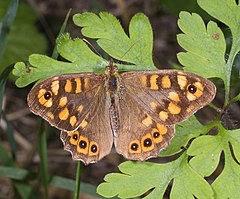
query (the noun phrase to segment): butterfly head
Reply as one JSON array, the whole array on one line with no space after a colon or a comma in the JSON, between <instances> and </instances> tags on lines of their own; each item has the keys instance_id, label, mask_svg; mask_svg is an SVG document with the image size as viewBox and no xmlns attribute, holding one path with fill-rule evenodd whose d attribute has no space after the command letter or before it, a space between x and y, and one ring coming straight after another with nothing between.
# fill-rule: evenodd
<instances>
[{"instance_id":1,"label":"butterfly head","mask_svg":"<svg viewBox=\"0 0 240 199\"><path fill-rule=\"evenodd\" d=\"M109 76L107 77L112 76L117 76L118 74L118 67L115 65L112 64L114 63L110 61L109 65L107 67L106 65L105 72L106 76Z\"/></svg>"}]
</instances>

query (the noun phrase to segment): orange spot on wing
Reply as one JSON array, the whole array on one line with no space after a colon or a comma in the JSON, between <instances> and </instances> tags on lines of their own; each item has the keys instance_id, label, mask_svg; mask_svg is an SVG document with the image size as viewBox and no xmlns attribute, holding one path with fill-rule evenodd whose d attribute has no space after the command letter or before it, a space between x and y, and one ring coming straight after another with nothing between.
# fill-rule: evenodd
<instances>
[{"instance_id":1,"label":"orange spot on wing","mask_svg":"<svg viewBox=\"0 0 240 199\"><path fill-rule=\"evenodd\" d=\"M162 87L165 88L171 88L171 81L168 75L166 75L162 77Z\"/></svg>"},{"instance_id":2,"label":"orange spot on wing","mask_svg":"<svg viewBox=\"0 0 240 199\"><path fill-rule=\"evenodd\" d=\"M77 120L76 116L71 116L70 118L70 122L71 126L74 126L76 124Z\"/></svg>"},{"instance_id":3,"label":"orange spot on wing","mask_svg":"<svg viewBox=\"0 0 240 199\"><path fill-rule=\"evenodd\" d=\"M168 118L168 113L165 111L160 111L159 116L162 121L166 121Z\"/></svg>"},{"instance_id":4,"label":"orange spot on wing","mask_svg":"<svg viewBox=\"0 0 240 199\"><path fill-rule=\"evenodd\" d=\"M66 83L64 88L65 90L65 92L71 92L72 90L72 84L70 80L66 80Z\"/></svg>"},{"instance_id":5,"label":"orange spot on wing","mask_svg":"<svg viewBox=\"0 0 240 199\"><path fill-rule=\"evenodd\" d=\"M175 115L180 113L181 112L181 108L175 104L171 102L170 102L168 106L168 110L171 114Z\"/></svg>"},{"instance_id":6,"label":"orange spot on wing","mask_svg":"<svg viewBox=\"0 0 240 199\"><path fill-rule=\"evenodd\" d=\"M154 90L158 90L159 88L157 84L157 78L160 76L156 75L151 75L150 78L150 89Z\"/></svg>"},{"instance_id":7,"label":"orange spot on wing","mask_svg":"<svg viewBox=\"0 0 240 199\"><path fill-rule=\"evenodd\" d=\"M66 96L61 98L60 98L59 102L59 106L64 107L67 103L67 97Z\"/></svg>"},{"instance_id":8,"label":"orange spot on wing","mask_svg":"<svg viewBox=\"0 0 240 199\"><path fill-rule=\"evenodd\" d=\"M67 120L69 116L69 110L66 108L62 110L59 114L59 119L62 120Z\"/></svg>"},{"instance_id":9,"label":"orange spot on wing","mask_svg":"<svg viewBox=\"0 0 240 199\"><path fill-rule=\"evenodd\" d=\"M75 93L80 93L81 91L81 83L80 78L76 78L75 80L76 84L76 88Z\"/></svg>"}]
</instances>

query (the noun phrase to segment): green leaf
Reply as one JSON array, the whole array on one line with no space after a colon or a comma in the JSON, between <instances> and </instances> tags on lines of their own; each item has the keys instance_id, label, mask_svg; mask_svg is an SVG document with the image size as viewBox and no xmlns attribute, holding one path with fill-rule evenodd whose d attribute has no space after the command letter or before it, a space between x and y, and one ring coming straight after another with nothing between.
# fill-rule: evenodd
<instances>
[{"instance_id":1,"label":"green leaf","mask_svg":"<svg viewBox=\"0 0 240 199\"><path fill-rule=\"evenodd\" d=\"M42 80L57 75L70 73L91 72L104 72L106 66L109 62L100 57L91 51L85 42L81 39L77 38L72 40L69 34L67 33L59 36L57 40L57 50L61 56L71 62L58 61L43 55L33 54L29 57L29 64L25 64L21 62L16 63L14 67L13 74L19 77L16 81L16 85L19 87L23 87L38 80ZM115 30L114 35L105 35L105 39L101 38L97 41L104 46L111 40L110 44L114 44L115 41L120 44L119 39L126 36L128 45L125 49L121 49L125 53L119 53L119 49L115 48L110 48L112 53L119 54L119 56L123 56L126 53L123 60L131 62L130 57L133 61L132 62L138 65L132 65L118 64L120 70L128 70L153 69L152 56L152 32L150 24L145 15L141 14L137 14L132 20L130 24L130 38L123 32L120 31L121 27L116 18L109 14L103 13L101 15L104 19L102 22L94 13L85 13L81 15L75 15L74 20L86 23L93 20L98 19L100 23L105 23L110 22L119 28ZM114 36L116 37L114 41L110 39ZM83 22L78 18L84 18ZM97 30L98 26L94 25ZM110 28L107 25L106 23L106 28ZM86 15L86 18L82 17ZM110 55L114 57L111 53ZM110 36L110 38L106 37Z\"/></svg>"},{"instance_id":2,"label":"green leaf","mask_svg":"<svg viewBox=\"0 0 240 199\"><path fill-rule=\"evenodd\" d=\"M98 71L104 67L102 67L103 63L103 58L100 57L93 52L91 50L87 45L82 39L77 38L73 40L70 39L70 35L71 34L67 33L59 36L57 40L57 49L60 55L66 59L74 64L78 71L84 70L84 67L86 71L87 70ZM105 64L107 63L109 62L105 62Z\"/></svg>"},{"instance_id":3,"label":"green leaf","mask_svg":"<svg viewBox=\"0 0 240 199\"><path fill-rule=\"evenodd\" d=\"M14 181L14 185L16 188L18 192L22 199L35 199L36 197L36 195L33 195L32 192L33 192L32 187L28 184L24 182L20 181L21 182L17 181Z\"/></svg>"},{"instance_id":4,"label":"green leaf","mask_svg":"<svg viewBox=\"0 0 240 199\"><path fill-rule=\"evenodd\" d=\"M178 27L182 30L184 34L179 34L177 37L178 42L182 48L183 48L188 52L180 52L177 56L180 63L184 66L184 70L198 74L207 78L214 77L218 77L222 79L226 84L226 77L225 73L226 69L225 55L226 47L226 43L222 32L215 22L210 21L206 27L202 19L199 15L194 13L192 14L185 12L180 12L180 18L178 21Z\"/></svg>"},{"instance_id":5,"label":"green leaf","mask_svg":"<svg viewBox=\"0 0 240 199\"><path fill-rule=\"evenodd\" d=\"M70 73L89 72L93 71L95 69L87 68L87 67L79 69L78 65L72 63L60 61L58 61L47 56L43 55L35 54L33 54L29 56L29 63L32 65L26 65L22 62L20 62L16 63L13 70L13 74L20 77L16 80L15 84L19 87L24 87L38 80L42 80L57 75Z\"/></svg>"},{"instance_id":6,"label":"green leaf","mask_svg":"<svg viewBox=\"0 0 240 199\"><path fill-rule=\"evenodd\" d=\"M22 180L26 178L28 174L28 172L29 171L18 168L12 167L0 166L0 176L3 177L7 177L17 180Z\"/></svg>"},{"instance_id":7,"label":"green leaf","mask_svg":"<svg viewBox=\"0 0 240 199\"><path fill-rule=\"evenodd\" d=\"M18 182L28 180L36 180L39 178L38 177L37 173L32 173L27 170L19 168L13 167L4 166L0 166L0 177L7 177L13 179L11 180L16 180L13 182ZM49 185L50 185L67 190L72 191L76 190L75 189L75 182L74 180L58 176L53 176L49 178ZM81 192L87 193L94 196L98 196L98 194L96 194L96 187L92 185L85 183L81 183ZM1 146L0 144L0 152L2 151ZM20 184L19 188L21 186Z\"/></svg>"},{"instance_id":8,"label":"green leaf","mask_svg":"<svg viewBox=\"0 0 240 199\"><path fill-rule=\"evenodd\" d=\"M13 184L16 188L17 192L18 192L22 199L27 199L31 198L33 199L36 197L32 195L32 188L25 180L29 175L30 173L26 170L18 168L12 167L0 166L0 176L4 177L8 177L12 179Z\"/></svg>"},{"instance_id":9,"label":"green leaf","mask_svg":"<svg viewBox=\"0 0 240 199\"><path fill-rule=\"evenodd\" d=\"M11 66L6 67L4 71L1 73L0 74L0 107L2 107L3 94L4 94L5 86L7 80L9 75L13 68L13 65L9 65ZM2 112L2 108L0 110L0 117L1 119Z\"/></svg>"},{"instance_id":10,"label":"green leaf","mask_svg":"<svg viewBox=\"0 0 240 199\"><path fill-rule=\"evenodd\" d=\"M153 37L151 26L148 19L144 14L140 13L135 15L132 19L129 26L129 36L125 33L118 20L114 16L110 14L105 12L101 12L98 17L96 14L87 12L86 13L74 15L73 20L76 25L82 27L81 31L83 35L90 38L97 39L97 44L106 52L112 57L121 60L138 65L139 70L142 69L155 69L152 59Z\"/></svg>"},{"instance_id":11,"label":"green leaf","mask_svg":"<svg viewBox=\"0 0 240 199\"><path fill-rule=\"evenodd\" d=\"M22 60L27 60L27 57L32 53L44 53L47 47L47 43L46 39L43 34L39 32L35 26L36 18L36 13L30 8L24 4L20 2L18 11L14 22L11 27L10 34L9 32L8 39L6 49L3 58L2 65L5 66L16 62ZM9 1L1 1L0 6L0 7L7 3ZM3 69L5 67L1 67L0 70L0 74Z\"/></svg>"},{"instance_id":12,"label":"green leaf","mask_svg":"<svg viewBox=\"0 0 240 199\"><path fill-rule=\"evenodd\" d=\"M206 0L198 0L198 2L199 6L209 13L211 15L228 26L230 28L232 35L233 42L231 43L237 47L236 52L236 53L240 51L240 39L239 41L240 33L240 25L239 27L240 21L240 4L233 0L210 0L212 1Z\"/></svg>"},{"instance_id":13,"label":"green leaf","mask_svg":"<svg viewBox=\"0 0 240 199\"><path fill-rule=\"evenodd\" d=\"M240 195L240 188L239 190L240 184L240 168L239 163L235 162L235 161L232 156L229 148L226 150L224 150L225 154L225 163L224 168L222 172L212 184L216 197L217 198L225 198L238 199Z\"/></svg>"},{"instance_id":14,"label":"green leaf","mask_svg":"<svg viewBox=\"0 0 240 199\"><path fill-rule=\"evenodd\" d=\"M197 138L193 141L191 145L187 151L187 154L191 156L195 156L190 160L190 165L199 173L203 176L209 176L214 172L217 167L219 163L220 157L222 151L221 142L221 138L222 137L218 136L205 135Z\"/></svg>"},{"instance_id":15,"label":"green leaf","mask_svg":"<svg viewBox=\"0 0 240 199\"><path fill-rule=\"evenodd\" d=\"M235 129L237 130L233 130L228 132L229 134L229 140L233 148L234 155L238 162L240 162L240 129Z\"/></svg>"},{"instance_id":16,"label":"green leaf","mask_svg":"<svg viewBox=\"0 0 240 199\"><path fill-rule=\"evenodd\" d=\"M12 165L11 166L15 165L15 163L11 157L8 152L3 146L1 142L0 143L0 165L10 165L8 166Z\"/></svg>"},{"instance_id":17,"label":"green leaf","mask_svg":"<svg viewBox=\"0 0 240 199\"><path fill-rule=\"evenodd\" d=\"M181 123L176 125L176 134L172 139L169 146L168 146L166 150L161 151L160 156L168 156L173 155L180 152L184 146L185 147L186 147L190 139L197 137L201 134L206 134L211 128L211 126L205 126L200 123L195 117L194 115L187 120Z\"/></svg>"},{"instance_id":18,"label":"green leaf","mask_svg":"<svg viewBox=\"0 0 240 199\"><path fill-rule=\"evenodd\" d=\"M9 6L5 15L0 21L0 57L0 64L2 64L2 60L1 62L4 53L7 42L7 38L9 34L14 18L15 18L18 6L18 0L12 0L10 5ZM1 1L0 6L0 8L2 8L6 7L7 3L6 1ZM3 67L0 67L0 73L3 69ZM4 13L4 11L1 11L0 13ZM4 5L1 5L2 4Z\"/></svg>"},{"instance_id":19,"label":"green leaf","mask_svg":"<svg viewBox=\"0 0 240 199\"><path fill-rule=\"evenodd\" d=\"M224 106L227 106L229 100L230 94L230 85L231 81L232 69L235 59L237 55L240 50L240 39L239 41L240 33L240 7L239 2L237 6L237 2L233 0L210 0L212 1L204 0L198 0L199 5L211 15L224 23L229 27L232 34L232 43L229 54L228 53L225 72L225 76L226 76L224 81L225 83L225 99Z\"/></svg>"},{"instance_id":20,"label":"green leaf","mask_svg":"<svg viewBox=\"0 0 240 199\"><path fill-rule=\"evenodd\" d=\"M216 169L218 165L220 160L220 156L223 151L224 155L224 165L223 170L220 174L212 184L212 188L213 188L217 198L238 198L240 194L239 188L240 184L240 168L239 164L240 156L240 130L226 130L219 121L217 124L218 132L217 136L205 135L198 138L193 141L190 147L187 151L187 154L193 156L190 162L191 167L203 176L208 176L212 174Z\"/></svg>"},{"instance_id":21,"label":"green leaf","mask_svg":"<svg viewBox=\"0 0 240 199\"><path fill-rule=\"evenodd\" d=\"M66 31L67 24L71 11L71 9L69 9L69 10L62 25L57 38L59 38L63 33L64 35L65 29ZM55 59L57 59L59 54L57 51L57 46L56 44L53 50L52 56L51 57Z\"/></svg>"},{"instance_id":22,"label":"green leaf","mask_svg":"<svg viewBox=\"0 0 240 199\"><path fill-rule=\"evenodd\" d=\"M205 198L207 199L214 198L213 195L214 195L212 190L208 183L197 173L191 168L187 162L187 157L184 162L181 163L181 168L177 172L174 179L173 184L172 190L170 196L171 199L183 199L194 198L193 195L197 198Z\"/></svg>"},{"instance_id":23,"label":"green leaf","mask_svg":"<svg viewBox=\"0 0 240 199\"><path fill-rule=\"evenodd\" d=\"M58 176L52 176L54 177L50 178L49 184L53 186L61 188L66 190L73 191L75 190L75 181L71 179L66 178ZM81 185L80 191L91 195L94 196L98 196L100 195L96 194L96 187L92 185L85 183L82 182Z\"/></svg>"},{"instance_id":24,"label":"green leaf","mask_svg":"<svg viewBox=\"0 0 240 199\"><path fill-rule=\"evenodd\" d=\"M14 138L14 129L12 125L8 120L5 115L4 113L3 115L3 119L5 120L7 128L6 129L7 138L11 151L13 161L14 160L16 160L16 150L17 152L16 142Z\"/></svg>"},{"instance_id":25,"label":"green leaf","mask_svg":"<svg viewBox=\"0 0 240 199\"><path fill-rule=\"evenodd\" d=\"M97 191L100 195L108 198L112 197L116 195L121 198L131 198L139 196L152 190L145 198L162 198L170 182L173 180L173 185L171 193L171 199L180 198L186 199L187 198L193 198L194 195L198 198L213 198L213 192L209 184L188 165L187 158L185 153L180 157L174 161L164 164L133 162L126 162L121 164L119 168L122 173L114 174L114 173L106 175L104 179L106 181L98 186Z\"/></svg>"}]
</instances>

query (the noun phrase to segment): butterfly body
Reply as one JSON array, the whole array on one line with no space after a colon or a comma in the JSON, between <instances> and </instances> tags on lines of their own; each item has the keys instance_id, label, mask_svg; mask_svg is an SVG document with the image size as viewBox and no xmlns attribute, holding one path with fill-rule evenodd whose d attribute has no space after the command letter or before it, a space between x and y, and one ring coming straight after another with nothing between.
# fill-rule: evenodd
<instances>
[{"instance_id":1,"label":"butterfly body","mask_svg":"<svg viewBox=\"0 0 240 199\"><path fill-rule=\"evenodd\" d=\"M68 74L53 77L46 80L34 87L30 92L28 96L28 104L32 112L42 117L52 125L61 130L61 138L64 144L64 148L72 153L73 159L81 160L86 164L98 161L105 156L110 153L113 143L115 144L116 151L128 159L140 160L144 160L158 155L159 151L167 147L174 134L174 125L186 119L199 109L209 103L215 96L216 88L212 82L204 78L191 73L187 73L182 71L172 70L141 71L125 72L120 74L117 67L111 63L106 67L105 74L93 73Z\"/></svg>"}]
</instances>

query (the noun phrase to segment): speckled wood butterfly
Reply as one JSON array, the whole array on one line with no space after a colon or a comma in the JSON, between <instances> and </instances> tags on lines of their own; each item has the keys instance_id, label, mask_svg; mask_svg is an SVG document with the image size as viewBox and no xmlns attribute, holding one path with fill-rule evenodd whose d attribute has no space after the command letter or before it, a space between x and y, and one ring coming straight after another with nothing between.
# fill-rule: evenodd
<instances>
[{"instance_id":1,"label":"speckled wood butterfly","mask_svg":"<svg viewBox=\"0 0 240 199\"><path fill-rule=\"evenodd\" d=\"M32 112L42 117L46 120L53 126L61 130L61 139L64 144L64 149L71 152L74 160L81 160L86 164L92 163L97 161L109 154L114 143L117 152L128 159L137 160L144 160L158 155L159 151L166 148L174 134L175 124L185 120L198 110L211 102L215 95L216 89L212 82L202 77L191 73L175 70L137 71L118 73L118 68L110 62L105 70L105 74L95 73L66 74L53 77L46 80L35 86L30 92L28 96L28 104Z\"/></svg>"}]
</instances>

